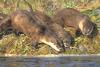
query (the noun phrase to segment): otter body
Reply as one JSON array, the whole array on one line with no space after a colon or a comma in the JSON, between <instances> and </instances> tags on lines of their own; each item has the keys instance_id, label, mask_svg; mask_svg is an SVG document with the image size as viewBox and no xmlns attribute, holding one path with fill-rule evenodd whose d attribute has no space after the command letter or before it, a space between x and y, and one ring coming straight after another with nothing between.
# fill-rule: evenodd
<instances>
[{"instance_id":1,"label":"otter body","mask_svg":"<svg viewBox=\"0 0 100 67\"><path fill-rule=\"evenodd\" d=\"M71 34L64 30L62 26L52 21L52 19L44 13L39 11L35 11L31 14L34 14L32 16L37 18L37 20L43 21L41 22L37 22L40 24L45 24L52 29L63 42L65 45L66 46L67 44L67 46L72 44L74 41L74 39L71 35Z\"/></svg>"},{"instance_id":2,"label":"otter body","mask_svg":"<svg viewBox=\"0 0 100 67\"><path fill-rule=\"evenodd\" d=\"M49 45L57 51L59 52L60 51L64 51L63 44L63 43L60 39L48 26L37 23L37 22L33 17L32 19L31 13L25 10L19 10L15 11L15 12L11 14L11 16L5 19L2 23L7 23L5 24L9 23L6 21L10 20L11 22L11 24L14 30L17 31L22 32L28 36L32 38L31 39L34 41L32 42L42 42Z\"/></svg>"},{"instance_id":3,"label":"otter body","mask_svg":"<svg viewBox=\"0 0 100 67\"><path fill-rule=\"evenodd\" d=\"M81 31L83 35L91 35L92 31L93 31L94 25L88 16L83 14L77 10L70 8L66 8L64 9L60 10L62 11L57 12L55 16L53 18L54 22L62 26L62 27L66 27L65 28L69 26L70 27L72 27L76 29L74 30Z\"/></svg>"}]
</instances>

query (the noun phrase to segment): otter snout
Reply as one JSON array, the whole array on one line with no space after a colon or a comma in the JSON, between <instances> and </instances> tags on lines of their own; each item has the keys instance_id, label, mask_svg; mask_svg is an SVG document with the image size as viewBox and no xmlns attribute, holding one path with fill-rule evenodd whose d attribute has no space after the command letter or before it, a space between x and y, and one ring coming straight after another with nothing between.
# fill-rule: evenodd
<instances>
[{"instance_id":1,"label":"otter snout","mask_svg":"<svg viewBox=\"0 0 100 67\"><path fill-rule=\"evenodd\" d=\"M88 35L86 36L91 35L92 31L93 33L94 26L93 25L85 28L84 26L83 32L82 30L83 35Z\"/></svg>"},{"instance_id":2,"label":"otter snout","mask_svg":"<svg viewBox=\"0 0 100 67\"><path fill-rule=\"evenodd\" d=\"M66 38L67 42L64 42L64 47L68 47L72 45L74 42L74 38L72 36L68 36L70 37Z\"/></svg>"},{"instance_id":3,"label":"otter snout","mask_svg":"<svg viewBox=\"0 0 100 67\"><path fill-rule=\"evenodd\" d=\"M56 39L51 41L51 40L48 41L44 39L41 39L41 43L42 42L48 45L58 52L63 52L64 50L63 45L62 47L63 43L60 42L56 40Z\"/></svg>"}]
</instances>

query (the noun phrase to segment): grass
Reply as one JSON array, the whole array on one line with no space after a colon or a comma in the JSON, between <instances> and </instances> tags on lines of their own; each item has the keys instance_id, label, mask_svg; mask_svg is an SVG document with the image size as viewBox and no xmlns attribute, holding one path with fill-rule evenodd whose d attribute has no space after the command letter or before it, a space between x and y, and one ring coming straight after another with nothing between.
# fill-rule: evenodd
<instances>
[{"instance_id":1,"label":"grass","mask_svg":"<svg viewBox=\"0 0 100 67\"><path fill-rule=\"evenodd\" d=\"M4 35L2 39L0 41L0 52L1 56L3 54L14 54L19 55L17 54L26 55L39 55L43 54L43 55L52 53L56 53L56 51L55 51L51 48L48 46L44 44L40 44L40 48L38 49L34 49L33 45L32 47L32 42L30 38L27 36L26 36L23 34L19 36L17 36L14 34L10 34L8 35ZM92 39L87 38L87 37L82 35L79 37L75 37L75 44L72 45L75 45L69 48L66 48L66 50L65 54L99 54L100 52L100 35L98 34L97 36ZM49 9L49 11L47 10L48 6L47 7L45 0L43 0L44 2L37 0L39 1L34 0L34 2L31 0L27 0L31 3L33 3L32 5L34 10L37 9L43 11L50 16L52 16L55 12L54 10L54 13L51 9L51 12ZM99 24L97 28L98 28L99 31L100 27L100 10L97 5L97 9L87 10L85 8L85 11L82 10L82 12L90 16L91 20L97 24ZM73 1L74 0L69 0L66 2L65 3L64 0L62 0L63 2L61 2L61 3L65 9L65 7L68 7L77 9L77 5L78 6L77 2ZM14 9L8 7L6 8L0 9L0 11L5 13L8 14L12 12L13 10ZM22 9L28 8L27 7L27 5L23 2L21 2L20 7ZM82 4L84 4L85 0L82 0ZM73 33L73 31L68 31L71 32ZM45 3L45 6L42 5L44 5ZM60 2L60 0L58 1ZM80 7L82 7L81 5ZM80 8L79 10L81 10Z\"/></svg>"}]
</instances>

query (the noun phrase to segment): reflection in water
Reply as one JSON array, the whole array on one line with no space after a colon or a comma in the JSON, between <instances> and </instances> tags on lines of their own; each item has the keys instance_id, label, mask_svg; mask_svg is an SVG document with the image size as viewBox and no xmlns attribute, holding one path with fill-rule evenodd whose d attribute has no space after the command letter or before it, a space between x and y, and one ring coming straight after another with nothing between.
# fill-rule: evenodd
<instances>
[{"instance_id":1,"label":"reflection in water","mask_svg":"<svg viewBox=\"0 0 100 67\"><path fill-rule=\"evenodd\" d=\"M59 56L53 57L55 56L51 57L53 56L49 57L27 57L23 56L25 57L0 57L0 67L100 67L100 56Z\"/></svg>"}]
</instances>

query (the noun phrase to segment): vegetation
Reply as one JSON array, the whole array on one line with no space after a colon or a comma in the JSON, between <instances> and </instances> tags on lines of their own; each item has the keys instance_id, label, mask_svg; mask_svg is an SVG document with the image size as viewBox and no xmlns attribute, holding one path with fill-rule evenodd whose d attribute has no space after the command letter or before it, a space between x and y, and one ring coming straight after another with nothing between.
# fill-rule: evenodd
<instances>
[{"instance_id":1,"label":"vegetation","mask_svg":"<svg viewBox=\"0 0 100 67\"><path fill-rule=\"evenodd\" d=\"M39 10L44 12L50 16L54 15L56 11L57 11L63 8L73 8L77 9L86 14L90 17L93 22L97 24L98 31L99 29L100 31L100 0L26 0L29 1L31 3L34 10ZM0 41L0 52L1 56L3 54L13 54L20 55L18 54L25 55L39 55L43 54L43 55L52 53L56 53L52 48L44 44L40 44L39 47L39 49L34 49L33 45L32 47L32 43L31 39L23 34L19 36L16 36L13 32L12 34L6 35L4 35L2 39ZM66 48L66 50L65 54L99 54L100 52L100 32L97 36L92 39L87 38L87 37L82 35L78 37L75 37L75 44L73 44L73 46L69 48ZM6 14L10 14L15 9L16 5L15 5L17 0L7 0L7 3L6 4L10 6L3 6L4 4L3 5L3 0L0 0L0 12L2 12ZM24 1L22 1L21 3L20 1L20 6L18 6L22 9L27 9L28 6L24 3ZM74 31L69 31L72 32ZM2 33L1 31L0 33ZM73 35L74 37L74 34Z\"/></svg>"}]
</instances>

